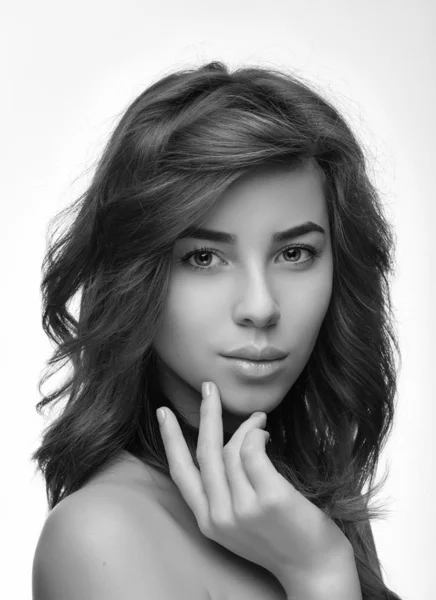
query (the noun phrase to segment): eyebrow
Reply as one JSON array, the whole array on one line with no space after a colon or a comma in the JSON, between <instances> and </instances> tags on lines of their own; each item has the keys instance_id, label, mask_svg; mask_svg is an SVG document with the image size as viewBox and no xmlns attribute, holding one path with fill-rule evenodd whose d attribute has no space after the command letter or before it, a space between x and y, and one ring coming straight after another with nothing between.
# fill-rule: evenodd
<instances>
[{"instance_id":1,"label":"eyebrow","mask_svg":"<svg viewBox=\"0 0 436 600\"><path fill-rule=\"evenodd\" d=\"M188 238L206 240L229 244L235 244L237 240L237 236L236 235L224 232L200 227L190 226L181 233L178 237L178 239L183 239ZM311 232L318 232L325 235L325 230L319 225L313 222L309 221L283 231L277 232L273 235L273 242L285 242Z\"/></svg>"}]
</instances>

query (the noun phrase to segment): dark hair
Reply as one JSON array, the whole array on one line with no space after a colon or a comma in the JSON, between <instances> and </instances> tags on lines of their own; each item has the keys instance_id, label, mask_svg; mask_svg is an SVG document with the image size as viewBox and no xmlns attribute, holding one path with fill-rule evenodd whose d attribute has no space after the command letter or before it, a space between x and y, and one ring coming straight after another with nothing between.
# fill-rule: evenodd
<instances>
[{"instance_id":1,"label":"dark hair","mask_svg":"<svg viewBox=\"0 0 436 600\"><path fill-rule=\"evenodd\" d=\"M58 345L40 382L39 388L70 359L73 372L66 382L36 404L38 413L49 403L67 397L63 410L44 431L41 445L32 456L45 478L49 509L80 487L120 450L125 450L170 476L168 464L155 413L158 406L168 405L177 416L197 467L196 446L198 433L163 394L156 375L156 357L151 346L163 312L171 269L173 244L187 226L205 218L228 186L247 172L267 164L298 166L313 158L322 171L331 232L334 267L332 297L312 353L303 371L278 407L268 414L267 430L272 434L266 451L277 470L302 493L336 522L353 546L364 600L400 599L384 585L369 521L386 512L369 504L387 479L374 483L379 457L392 426L396 388L395 352L401 356L394 328L388 277L393 273L393 233L383 213L379 193L369 179L364 151L344 119L333 106L301 78L287 72L259 67L239 68L232 73L219 61L198 68L174 72L153 83L126 109L103 152L87 191L49 223L70 215L74 218L56 242L52 234L43 265L43 330ZM75 319L68 303L80 292L80 315Z\"/></svg>"}]
</instances>

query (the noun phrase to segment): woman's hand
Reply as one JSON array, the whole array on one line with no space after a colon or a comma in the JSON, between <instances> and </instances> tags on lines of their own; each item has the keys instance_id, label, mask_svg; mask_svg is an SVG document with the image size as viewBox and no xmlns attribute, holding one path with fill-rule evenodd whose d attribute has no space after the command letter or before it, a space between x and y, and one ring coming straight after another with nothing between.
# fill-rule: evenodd
<instances>
[{"instance_id":1,"label":"woman's hand","mask_svg":"<svg viewBox=\"0 0 436 600\"><path fill-rule=\"evenodd\" d=\"M266 413L255 413L241 425L223 449L222 407L218 389L214 384L212 392L201 404L199 434L196 454L201 472L195 466L175 415L165 406L166 419L160 427L172 479L178 487L184 499L195 515L200 531L208 538L220 544L234 553L267 569L289 588L293 577L300 581L302 577L323 577L331 570L354 559L351 545L337 525L278 473L264 451L268 433L260 429L266 426Z\"/></svg>"}]
</instances>

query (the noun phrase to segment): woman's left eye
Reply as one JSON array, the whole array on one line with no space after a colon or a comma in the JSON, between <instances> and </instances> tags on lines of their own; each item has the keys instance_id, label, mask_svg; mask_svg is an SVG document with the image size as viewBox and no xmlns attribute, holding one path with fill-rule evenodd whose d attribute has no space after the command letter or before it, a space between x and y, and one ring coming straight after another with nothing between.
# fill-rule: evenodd
<instances>
[{"instance_id":1,"label":"woman's left eye","mask_svg":"<svg viewBox=\"0 0 436 600\"><path fill-rule=\"evenodd\" d=\"M218 268L216 267L210 267L210 265L197 266L189 263L190 258L206 254L210 254L218 256L217 251L211 248L203 247L201 248L197 248L184 255L178 262L185 264L190 268L197 270L210 270L210 268ZM290 264L296 264L297 266L304 265L307 263L313 263L316 258L321 254L321 250L318 250L312 246L304 244L289 246L281 251L281 253L297 251L301 254L301 250L305 250L310 254L309 258L301 262L287 261Z\"/></svg>"}]
</instances>

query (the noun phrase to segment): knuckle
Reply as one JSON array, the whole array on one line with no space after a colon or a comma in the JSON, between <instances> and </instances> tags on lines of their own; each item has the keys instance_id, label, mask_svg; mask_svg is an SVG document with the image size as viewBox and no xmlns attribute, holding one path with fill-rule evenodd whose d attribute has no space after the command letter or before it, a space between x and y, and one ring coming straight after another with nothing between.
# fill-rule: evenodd
<instances>
[{"instance_id":1,"label":"knuckle","mask_svg":"<svg viewBox=\"0 0 436 600\"><path fill-rule=\"evenodd\" d=\"M257 520L259 516L259 512L258 508L248 503L244 503L242 504L235 504L234 508L234 512L235 516L240 523L244 524L250 523Z\"/></svg>"},{"instance_id":2,"label":"knuckle","mask_svg":"<svg viewBox=\"0 0 436 600\"><path fill-rule=\"evenodd\" d=\"M248 457L257 449L259 445L259 441L264 441L264 434L263 430L257 429L253 429L248 432L245 436L242 444L240 449L241 455Z\"/></svg>"},{"instance_id":3,"label":"knuckle","mask_svg":"<svg viewBox=\"0 0 436 600\"><path fill-rule=\"evenodd\" d=\"M211 511L210 518L210 524L209 528L210 528L214 531L218 531L222 532L224 531L231 530L234 526L234 520L228 516L223 514L222 512L215 512Z\"/></svg>"},{"instance_id":4,"label":"knuckle","mask_svg":"<svg viewBox=\"0 0 436 600\"><path fill-rule=\"evenodd\" d=\"M210 539L212 539L213 535L212 529L213 529L209 519L205 520L198 521L198 526L201 533L206 537Z\"/></svg>"},{"instance_id":5,"label":"knuckle","mask_svg":"<svg viewBox=\"0 0 436 600\"><path fill-rule=\"evenodd\" d=\"M281 495L276 492L272 493L265 494L259 498L259 504L261 505L264 512L270 512L279 510L285 507L287 505Z\"/></svg>"},{"instance_id":6,"label":"knuckle","mask_svg":"<svg viewBox=\"0 0 436 600\"><path fill-rule=\"evenodd\" d=\"M242 446L241 447L241 452L240 450L241 457L245 460L252 458L255 450L255 446L252 444L250 444L249 443Z\"/></svg>"},{"instance_id":7,"label":"knuckle","mask_svg":"<svg viewBox=\"0 0 436 600\"><path fill-rule=\"evenodd\" d=\"M169 467L169 471L171 479L177 484L179 480L180 470L177 466L177 465L170 464Z\"/></svg>"},{"instance_id":8,"label":"knuckle","mask_svg":"<svg viewBox=\"0 0 436 600\"><path fill-rule=\"evenodd\" d=\"M235 446L233 445L229 442L224 446L222 454L224 459L224 460L228 460L235 455Z\"/></svg>"},{"instance_id":9,"label":"knuckle","mask_svg":"<svg viewBox=\"0 0 436 600\"><path fill-rule=\"evenodd\" d=\"M204 464L205 460L204 458L205 456L205 449L203 444L199 443L197 446L196 451L196 457L200 465Z\"/></svg>"},{"instance_id":10,"label":"knuckle","mask_svg":"<svg viewBox=\"0 0 436 600\"><path fill-rule=\"evenodd\" d=\"M253 442L257 440L262 440L264 436L264 430L258 428L254 428L247 432L244 439L244 444L247 440Z\"/></svg>"}]
</instances>

